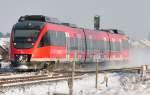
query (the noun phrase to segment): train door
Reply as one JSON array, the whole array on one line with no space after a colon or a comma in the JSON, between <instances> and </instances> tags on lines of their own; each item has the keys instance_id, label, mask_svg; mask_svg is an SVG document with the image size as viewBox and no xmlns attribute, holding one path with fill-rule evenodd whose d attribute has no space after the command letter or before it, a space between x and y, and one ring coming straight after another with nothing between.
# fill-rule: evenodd
<instances>
[{"instance_id":1,"label":"train door","mask_svg":"<svg viewBox=\"0 0 150 95\"><path fill-rule=\"evenodd\" d=\"M100 62L104 62L106 59L106 55L107 41L105 37L99 40L99 45L98 46L100 47L100 51L99 49L100 53L99 58Z\"/></svg>"},{"instance_id":2,"label":"train door","mask_svg":"<svg viewBox=\"0 0 150 95\"><path fill-rule=\"evenodd\" d=\"M122 49L123 51L122 44L122 39L119 39L119 60L123 61L121 60L123 60L122 57Z\"/></svg>"},{"instance_id":3,"label":"train door","mask_svg":"<svg viewBox=\"0 0 150 95\"><path fill-rule=\"evenodd\" d=\"M65 34L66 36L66 61L69 62L70 60L70 38L69 33L66 32Z\"/></svg>"},{"instance_id":4,"label":"train door","mask_svg":"<svg viewBox=\"0 0 150 95\"><path fill-rule=\"evenodd\" d=\"M107 60L108 60L107 57L108 52L107 49L107 38L105 36L102 41L101 39L101 46L103 46L101 50L101 54L100 52L101 56L101 59L103 62Z\"/></svg>"},{"instance_id":5,"label":"train door","mask_svg":"<svg viewBox=\"0 0 150 95\"><path fill-rule=\"evenodd\" d=\"M116 56L115 55L116 53L115 40L112 36L111 41L111 46L110 59L112 61L114 61Z\"/></svg>"},{"instance_id":6,"label":"train door","mask_svg":"<svg viewBox=\"0 0 150 95\"><path fill-rule=\"evenodd\" d=\"M81 61L81 48L82 50L81 45L82 45L81 36L80 34L77 34L77 41L78 47L77 60L80 61Z\"/></svg>"},{"instance_id":7,"label":"train door","mask_svg":"<svg viewBox=\"0 0 150 95\"><path fill-rule=\"evenodd\" d=\"M88 35L86 41L87 39L86 43L87 41L87 58L86 59L88 63L89 63L93 62L92 53L92 36L90 35Z\"/></svg>"},{"instance_id":8,"label":"train door","mask_svg":"<svg viewBox=\"0 0 150 95\"><path fill-rule=\"evenodd\" d=\"M105 59L108 63L110 60L110 59L112 48L113 47L111 41L112 35L109 33L107 33L107 41L106 39L107 43L107 51L105 53Z\"/></svg>"},{"instance_id":9,"label":"train door","mask_svg":"<svg viewBox=\"0 0 150 95\"><path fill-rule=\"evenodd\" d=\"M112 52L111 57L112 61L118 61L122 60L121 57L122 46L121 45L121 39L118 37L119 36L114 34L114 37L112 39Z\"/></svg>"}]
</instances>

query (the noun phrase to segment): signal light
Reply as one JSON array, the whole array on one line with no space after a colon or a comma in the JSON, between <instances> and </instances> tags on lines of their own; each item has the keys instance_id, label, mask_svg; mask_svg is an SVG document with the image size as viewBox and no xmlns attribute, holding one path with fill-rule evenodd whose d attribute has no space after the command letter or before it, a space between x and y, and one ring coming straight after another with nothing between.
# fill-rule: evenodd
<instances>
[{"instance_id":1,"label":"signal light","mask_svg":"<svg viewBox=\"0 0 150 95\"><path fill-rule=\"evenodd\" d=\"M96 15L95 17L94 15L94 26L95 30L99 30L100 26L100 16Z\"/></svg>"}]
</instances>

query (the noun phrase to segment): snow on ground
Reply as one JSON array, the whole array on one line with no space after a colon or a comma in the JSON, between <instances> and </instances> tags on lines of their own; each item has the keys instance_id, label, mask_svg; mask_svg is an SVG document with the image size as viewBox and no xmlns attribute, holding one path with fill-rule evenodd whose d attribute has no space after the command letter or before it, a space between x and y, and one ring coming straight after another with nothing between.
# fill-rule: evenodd
<instances>
[{"instance_id":1,"label":"snow on ground","mask_svg":"<svg viewBox=\"0 0 150 95\"><path fill-rule=\"evenodd\" d=\"M95 85L95 75L93 74L91 74L83 79L75 80L74 85L74 95L149 95L150 91L150 84L147 82L139 81L141 75L129 73L101 73L100 75L99 73L98 85L99 83L99 88L96 92ZM56 82L50 82L38 84L30 85L25 85L17 87L13 87L5 88L0 89L0 95L53 95L53 93L69 93L68 85L67 81L58 81ZM109 77L108 78L108 87L105 86L104 77L105 76Z\"/></svg>"},{"instance_id":2,"label":"snow on ground","mask_svg":"<svg viewBox=\"0 0 150 95\"><path fill-rule=\"evenodd\" d=\"M4 62L2 61L0 62L1 66L0 70L1 74L3 72L13 72L13 70L14 69L10 68L10 62Z\"/></svg>"},{"instance_id":3,"label":"snow on ground","mask_svg":"<svg viewBox=\"0 0 150 95\"><path fill-rule=\"evenodd\" d=\"M96 92L95 85L95 74L91 74L84 78L83 79L75 80L74 85L74 95L149 95L150 91L150 82L146 81L147 82L140 81L140 74L126 73L108 73L104 72L106 73L100 73L98 78L98 82L99 88ZM31 85L25 85L13 87L5 88L0 89L0 95L53 95L53 93L69 93L68 82L66 81L59 81L55 82L50 82L37 84ZM4 62L2 62L2 69L0 70L6 70L6 71L10 69L9 66L10 63ZM7 76L10 77L16 76L20 77L21 76L32 75L35 73L30 73L26 74L20 74ZM108 87L106 87L104 79L105 76L109 77L108 78ZM0 78L2 78L5 76L1 76Z\"/></svg>"},{"instance_id":4,"label":"snow on ground","mask_svg":"<svg viewBox=\"0 0 150 95\"><path fill-rule=\"evenodd\" d=\"M1 68L9 68L10 64L10 62L5 62L1 61L0 64L1 62Z\"/></svg>"},{"instance_id":5,"label":"snow on ground","mask_svg":"<svg viewBox=\"0 0 150 95\"><path fill-rule=\"evenodd\" d=\"M10 38L0 38L0 46L2 46L4 48L8 48L9 44L9 42Z\"/></svg>"}]
</instances>

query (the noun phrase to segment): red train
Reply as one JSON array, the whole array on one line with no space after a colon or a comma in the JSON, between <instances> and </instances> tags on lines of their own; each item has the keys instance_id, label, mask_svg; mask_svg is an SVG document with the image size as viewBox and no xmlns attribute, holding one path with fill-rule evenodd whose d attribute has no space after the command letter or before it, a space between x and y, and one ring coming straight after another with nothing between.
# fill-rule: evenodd
<instances>
[{"instance_id":1,"label":"red train","mask_svg":"<svg viewBox=\"0 0 150 95\"><path fill-rule=\"evenodd\" d=\"M57 20L57 19L44 16L40 15L27 15L25 16L21 16L16 24L14 25L11 33L10 50L11 65L15 67L18 67L24 65L25 67L29 69L36 68L46 65L44 64L49 64L54 63L59 60L62 63L68 63L73 60L75 55L76 55L76 62L81 63L93 63L97 61L103 62L122 61L127 61L129 56L128 52L129 52L128 38L125 34L120 32L121 31L111 29L105 30L100 30L100 31L78 28L75 25L67 23L62 23Z\"/></svg>"}]
</instances>

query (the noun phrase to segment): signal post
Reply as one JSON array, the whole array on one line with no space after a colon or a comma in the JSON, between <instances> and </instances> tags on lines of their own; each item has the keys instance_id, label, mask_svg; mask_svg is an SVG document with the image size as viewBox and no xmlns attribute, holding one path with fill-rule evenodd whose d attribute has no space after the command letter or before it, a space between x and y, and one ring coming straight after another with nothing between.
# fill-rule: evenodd
<instances>
[{"instance_id":1,"label":"signal post","mask_svg":"<svg viewBox=\"0 0 150 95\"><path fill-rule=\"evenodd\" d=\"M95 86L96 90L98 90L98 75L99 69L99 65L98 56L96 59L96 73ZM99 30L100 28L100 16L96 15L95 17L94 15L94 28L95 30Z\"/></svg>"}]
</instances>

